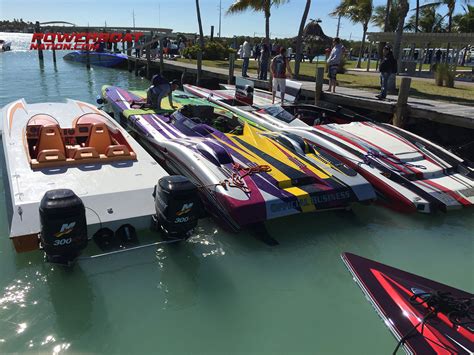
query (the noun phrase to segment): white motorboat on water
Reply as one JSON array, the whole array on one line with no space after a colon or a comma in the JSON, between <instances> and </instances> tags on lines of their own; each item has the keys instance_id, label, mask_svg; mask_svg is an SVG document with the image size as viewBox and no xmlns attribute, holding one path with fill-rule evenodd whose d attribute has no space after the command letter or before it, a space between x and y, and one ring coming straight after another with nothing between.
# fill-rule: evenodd
<instances>
[{"instance_id":1,"label":"white motorboat on water","mask_svg":"<svg viewBox=\"0 0 474 355\"><path fill-rule=\"evenodd\" d=\"M68 263L76 258L92 236L108 237L113 245L117 240L119 231L128 239L133 229L149 228L152 216L157 212L153 196L158 189L154 187L159 179L164 189L173 189L173 179L167 173L125 130L108 115L90 104L69 99L63 103L45 103L29 104L22 98L5 106L2 110L4 161L3 171L11 238L17 252L29 251L42 248L50 261ZM169 195L173 192L164 191Z\"/></svg>"}]
</instances>

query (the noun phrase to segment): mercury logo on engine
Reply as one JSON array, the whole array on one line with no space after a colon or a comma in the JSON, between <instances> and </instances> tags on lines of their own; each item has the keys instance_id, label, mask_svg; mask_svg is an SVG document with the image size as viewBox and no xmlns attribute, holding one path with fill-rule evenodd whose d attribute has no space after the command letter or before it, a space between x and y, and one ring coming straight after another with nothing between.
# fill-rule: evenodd
<instances>
[{"instance_id":1,"label":"mercury logo on engine","mask_svg":"<svg viewBox=\"0 0 474 355\"><path fill-rule=\"evenodd\" d=\"M182 209L175 214L178 216L180 216L186 214L191 211L192 207L193 207L193 203L189 203L187 204L183 204Z\"/></svg>"},{"instance_id":2,"label":"mercury logo on engine","mask_svg":"<svg viewBox=\"0 0 474 355\"><path fill-rule=\"evenodd\" d=\"M76 222L71 222L73 223L67 223L63 224L59 232L54 235L57 238L59 238L72 232L76 224Z\"/></svg>"}]
</instances>

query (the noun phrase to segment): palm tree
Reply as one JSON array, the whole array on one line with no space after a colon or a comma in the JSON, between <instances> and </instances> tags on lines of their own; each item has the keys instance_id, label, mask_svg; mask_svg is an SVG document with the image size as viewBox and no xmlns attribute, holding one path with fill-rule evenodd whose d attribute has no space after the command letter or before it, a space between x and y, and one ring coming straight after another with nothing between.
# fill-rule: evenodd
<instances>
[{"instance_id":1,"label":"palm tree","mask_svg":"<svg viewBox=\"0 0 474 355\"><path fill-rule=\"evenodd\" d=\"M463 33L470 33L474 32L474 7L468 4L465 8L463 5L464 10L464 14L458 14L453 17L453 23L456 31ZM468 50L468 46L465 46L464 48L462 61L461 64L464 65L466 58Z\"/></svg>"},{"instance_id":2,"label":"palm tree","mask_svg":"<svg viewBox=\"0 0 474 355\"><path fill-rule=\"evenodd\" d=\"M421 6L420 9L424 7L435 6L433 7L437 8L443 5L447 6L448 10L447 14L443 17L448 17L448 22L447 33L451 33L452 29L453 19L453 15L455 8L456 4L456 0L438 0ZM470 1L471 0L462 0L465 4L469 5ZM450 45L448 42L447 47L447 53L449 53ZM448 56L445 57L448 58Z\"/></svg>"},{"instance_id":3,"label":"palm tree","mask_svg":"<svg viewBox=\"0 0 474 355\"><path fill-rule=\"evenodd\" d=\"M416 0L415 17L415 33L419 32L418 31L419 25L420 5L419 0Z\"/></svg>"},{"instance_id":4,"label":"palm tree","mask_svg":"<svg viewBox=\"0 0 474 355\"><path fill-rule=\"evenodd\" d=\"M202 24L200 11L199 0L195 1L196 6L196 10L198 22L200 37L200 42L199 40L200 46L200 53L197 58L197 85L200 85L201 72L202 64L202 54L204 50L204 38Z\"/></svg>"},{"instance_id":5,"label":"palm tree","mask_svg":"<svg viewBox=\"0 0 474 355\"><path fill-rule=\"evenodd\" d=\"M409 10L409 5L408 0L399 0L398 3L398 14L399 14L397 27L396 32L395 40L393 48L394 57L395 57L398 61L400 52L401 40L404 28L405 19Z\"/></svg>"},{"instance_id":6,"label":"palm tree","mask_svg":"<svg viewBox=\"0 0 474 355\"><path fill-rule=\"evenodd\" d=\"M370 21L372 16L373 6L372 0L342 0L340 4L331 14L333 16L341 16L347 18L354 23L361 23L363 27L363 34L361 47L357 64L357 68L361 67L362 54L364 53L365 42L368 25Z\"/></svg>"},{"instance_id":7,"label":"palm tree","mask_svg":"<svg viewBox=\"0 0 474 355\"><path fill-rule=\"evenodd\" d=\"M385 25L386 16L387 12L386 10L386 6L381 5L374 8L373 15L371 21L373 24L386 32L395 32L398 22L398 13L397 0L391 0L391 3L389 7L389 13L387 25Z\"/></svg>"},{"instance_id":8,"label":"palm tree","mask_svg":"<svg viewBox=\"0 0 474 355\"><path fill-rule=\"evenodd\" d=\"M390 19L390 14L391 8L393 8L392 0L387 0L385 8L386 10L384 23L384 27L383 28L384 32L389 32L388 29L388 27Z\"/></svg>"},{"instance_id":9,"label":"palm tree","mask_svg":"<svg viewBox=\"0 0 474 355\"><path fill-rule=\"evenodd\" d=\"M456 0L437 0L420 6L420 9L426 8L433 7L436 9L443 5L445 5L448 7L448 11L446 15L444 15L444 17L448 17L448 29L447 27L448 32L451 32L452 24L452 19L456 3Z\"/></svg>"},{"instance_id":10,"label":"palm tree","mask_svg":"<svg viewBox=\"0 0 474 355\"><path fill-rule=\"evenodd\" d=\"M228 9L226 13L229 14L233 14L243 12L248 10L252 10L258 12L264 12L265 20L265 40L268 45L270 41L270 22L271 10L272 6L277 7L282 4L289 0L236 0Z\"/></svg>"},{"instance_id":11,"label":"palm tree","mask_svg":"<svg viewBox=\"0 0 474 355\"><path fill-rule=\"evenodd\" d=\"M417 26L416 15L411 16L405 25L404 30L416 32L416 29L421 32L428 33L444 32L445 30L444 17L436 12L435 6L430 7L424 7L420 9L419 17Z\"/></svg>"},{"instance_id":12,"label":"palm tree","mask_svg":"<svg viewBox=\"0 0 474 355\"><path fill-rule=\"evenodd\" d=\"M468 5L467 6L463 8L465 12L462 14L458 14L454 16L453 17L453 23L456 31L459 32L466 33L470 33L474 32L474 6Z\"/></svg>"},{"instance_id":13,"label":"palm tree","mask_svg":"<svg viewBox=\"0 0 474 355\"><path fill-rule=\"evenodd\" d=\"M204 40L202 22L201 18L200 9L199 0L196 0L195 2L196 6L196 10L198 22L200 38L200 44L201 50L204 50Z\"/></svg>"},{"instance_id":14,"label":"palm tree","mask_svg":"<svg viewBox=\"0 0 474 355\"><path fill-rule=\"evenodd\" d=\"M298 77L300 68L300 64L302 55L302 51L303 33L306 22L310 8L311 4L311 0L306 0L306 3L302 18L301 20L299 29L298 34L296 46L296 53L295 64L294 73L296 80Z\"/></svg>"}]
</instances>

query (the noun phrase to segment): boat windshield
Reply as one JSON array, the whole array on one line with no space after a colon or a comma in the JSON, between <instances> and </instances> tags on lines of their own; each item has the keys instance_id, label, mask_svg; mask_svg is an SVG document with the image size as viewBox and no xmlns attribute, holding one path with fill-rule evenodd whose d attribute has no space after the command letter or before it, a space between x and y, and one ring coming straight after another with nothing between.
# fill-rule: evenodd
<instances>
[{"instance_id":1,"label":"boat windshield","mask_svg":"<svg viewBox=\"0 0 474 355\"><path fill-rule=\"evenodd\" d=\"M242 134L243 130L242 124L237 117L214 107L202 105L185 105L179 112L189 120L186 122L182 122L186 127L195 130L199 125L204 124L212 127L224 133L238 134Z\"/></svg>"},{"instance_id":2,"label":"boat windshield","mask_svg":"<svg viewBox=\"0 0 474 355\"><path fill-rule=\"evenodd\" d=\"M296 118L290 112L286 111L283 107L276 105L272 106L270 106L264 109L265 112L272 116L273 116L278 119L287 123L293 122L292 121Z\"/></svg>"}]
</instances>

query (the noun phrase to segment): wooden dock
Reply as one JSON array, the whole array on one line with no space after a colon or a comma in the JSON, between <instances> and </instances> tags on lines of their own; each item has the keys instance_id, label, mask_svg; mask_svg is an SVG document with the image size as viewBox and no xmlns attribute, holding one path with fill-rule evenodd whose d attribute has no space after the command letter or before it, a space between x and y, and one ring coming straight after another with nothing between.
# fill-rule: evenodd
<instances>
[{"instance_id":1,"label":"wooden dock","mask_svg":"<svg viewBox=\"0 0 474 355\"><path fill-rule=\"evenodd\" d=\"M471 106L430 100L414 98L409 97L407 110L408 116L412 119L423 119L465 128L474 129L474 98ZM326 101L334 104L356 108L391 114L395 112L397 101L397 95L388 95L387 100L379 100L375 97L375 93L358 89L342 87L337 87L337 93L322 92L321 101ZM164 71L176 71L193 75L197 75L197 69L195 63L188 63L169 60L163 60L163 65ZM228 67L221 68L202 66L202 73L203 77L215 79L222 82L228 82L229 76L229 71ZM308 100L314 100L316 89L315 81L302 81L302 96ZM269 90L269 82L256 79L255 75L250 74L249 79L253 81L256 88ZM147 65L147 59L129 56L129 60L133 66L137 65L142 67ZM150 60L150 64L151 68L160 69L160 60Z\"/></svg>"}]
</instances>

